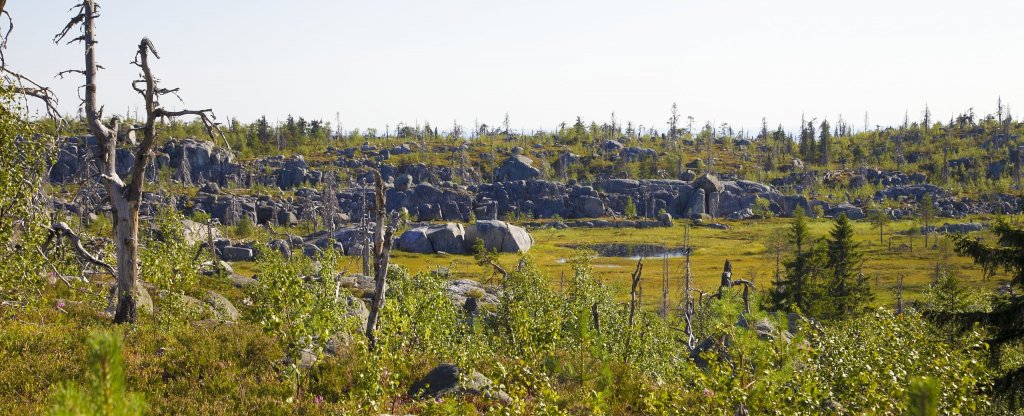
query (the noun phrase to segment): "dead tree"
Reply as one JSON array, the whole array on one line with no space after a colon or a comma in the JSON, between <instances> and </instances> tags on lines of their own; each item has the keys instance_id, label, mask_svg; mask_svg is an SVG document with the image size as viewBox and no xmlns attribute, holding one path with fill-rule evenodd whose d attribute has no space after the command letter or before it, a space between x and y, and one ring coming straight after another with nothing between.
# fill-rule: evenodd
<instances>
[{"instance_id":1,"label":"dead tree","mask_svg":"<svg viewBox=\"0 0 1024 416\"><path fill-rule=\"evenodd\" d=\"M902 315L904 307L903 306L903 300L902 296L903 288L903 283L904 277L902 273L897 276L897 286L896 290L897 294L896 299L896 315Z\"/></svg>"},{"instance_id":2,"label":"dead tree","mask_svg":"<svg viewBox=\"0 0 1024 416\"><path fill-rule=\"evenodd\" d=\"M366 201L366 193L363 180L360 178L359 183L361 199L360 218L360 228L362 231L362 246L361 250L362 266L363 275L368 276L371 274L370 247L371 238L370 237L368 215Z\"/></svg>"},{"instance_id":3,"label":"dead tree","mask_svg":"<svg viewBox=\"0 0 1024 416\"><path fill-rule=\"evenodd\" d=\"M339 203L337 197L338 188L335 175L331 173L327 173L324 177L324 189L321 198L322 206L322 217L325 229L332 233L339 225L335 221L339 208Z\"/></svg>"},{"instance_id":4,"label":"dead tree","mask_svg":"<svg viewBox=\"0 0 1024 416\"><path fill-rule=\"evenodd\" d=\"M108 124L104 123L102 109L98 104L97 74L100 68L96 58L95 20L99 17L98 6L94 0L83 0L81 4L73 8L77 13L54 39L55 43L64 40L72 29L79 26L83 33L67 43L83 42L84 46L85 62L84 71L73 71L84 75L85 81L83 102L89 129L97 139L100 152L100 177L105 185L109 202L111 206L117 261L116 285L117 301L114 323L130 323L136 320L136 303L134 297L134 288L138 278L138 242L139 212L145 180L144 175L146 165L150 163L156 139L156 124L158 120L187 116L196 116L202 121L211 139L218 130L212 110L189 110L171 111L161 107L159 100L163 95L177 95L177 89L160 88L150 66L150 54L159 60L159 55L149 39L144 37L140 42L133 62L141 71L141 79L132 82L132 88L145 98L146 122L142 128L143 136L141 142L134 149L135 160L130 172L130 179L126 182L116 173L116 153L121 125L116 115Z\"/></svg>"},{"instance_id":5,"label":"dead tree","mask_svg":"<svg viewBox=\"0 0 1024 416\"><path fill-rule=\"evenodd\" d=\"M387 285L387 276L390 259L390 254L394 240L394 233L398 225L399 218L396 214L389 220L386 209L386 191L384 181L378 170L373 172L376 186L375 193L375 207L376 221L374 225L373 244L373 266L375 291L370 305L370 309L366 327L366 334L369 350L373 351L376 347L376 329L379 319L379 314L385 300Z\"/></svg>"},{"instance_id":6,"label":"dead tree","mask_svg":"<svg viewBox=\"0 0 1024 416\"><path fill-rule=\"evenodd\" d=\"M668 304L669 290L669 265L667 252L663 253L662 290L662 301L660 314L663 318L667 317L669 308Z\"/></svg>"},{"instance_id":7,"label":"dead tree","mask_svg":"<svg viewBox=\"0 0 1024 416\"><path fill-rule=\"evenodd\" d=\"M692 291L692 281L690 265L692 250L689 240L689 226L684 231L685 272L684 283L683 318L684 316L685 326L684 330L687 336L687 345L691 350L696 344L696 338L693 333L693 317L695 313L695 306Z\"/></svg>"},{"instance_id":8,"label":"dead tree","mask_svg":"<svg viewBox=\"0 0 1024 416\"><path fill-rule=\"evenodd\" d=\"M638 301L638 288L640 284L643 267L643 258L641 257L638 261L635 271L631 274L631 290L630 294L631 298L630 303L630 307L628 323L631 329L634 325L635 312Z\"/></svg>"},{"instance_id":9,"label":"dead tree","mask_svg":"<svg viewBox=\"0 0 1024 416\"><path fill-rule=\"evenodd\" d=\"M628 322L628 329L623 358L623 362L628 362L628 358L630 353L632 334L634 326L636 308L638 303L638 291L641 287L640 285L643 267L643 256L638 261L635 271L631 274L631 285L629 311Z\"/></svg>"},{"instance_id":10,"label":"dead tree","mask_svg":"<svg viewBox=\"0 0 1024 416\"><path fill-rule=\"evenodd\" d=\"M720 286L716 295L715 296L719 299L723 298L725 289L730 288L736 285L744 285L743 297L745 314L750 312L749 297L749 291L755 288L754 284L752 281L744 279L736 279L734 280L731 278L732 274L731 262L726 260L723 271Z\"/></svg>"}]
</instances>

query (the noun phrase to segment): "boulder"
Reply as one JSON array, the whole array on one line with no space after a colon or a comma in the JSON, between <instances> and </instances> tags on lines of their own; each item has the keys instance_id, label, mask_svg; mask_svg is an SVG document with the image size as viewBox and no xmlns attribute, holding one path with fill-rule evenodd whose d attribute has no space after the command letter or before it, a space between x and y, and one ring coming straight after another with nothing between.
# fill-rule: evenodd
<instances>
[{"instance_id":1,"label":"boulder","mask_svg":"<svg viewBox=\"0 0 1024 416\"><path fill-rule=\"evenodd\" d=\"M299 221L296 216L293 212L282 210L278 212L277 219L278 224L282 226L292 226L297 225Z\"/></svg>"},{"instance_id":2,"label":"boulder","mask_svg":"<svg viewBox=\"0 0 1024 416\"><path fill-rule=\"evenodd\" d=\"M143 283L138 282L133 288L137 311L148 314L153 314L154 310L154 306L153 299ZM107 294L109 302L105 312L112 317L116 312L117 300L117 287L115 283L107 290Z\"/></svg>"},{"instance_id":3,"label":"boulder","mask_svg":"<svg viewBox=\"0 0 1024 416\"><path fill-rule=\"evenodd\" d=\"M205 299L206 303L210 306L216 316L220 319L225 320L236 321L240 318L240 313L228 299L219 293L212 291L208 291Z\"/></svg>"},{"instance_id":4,"label":"boulder","mask_svg":"<svg viewBox=\"0 0 1024 416\"><path fill-rule=\"evenodd\" d=\"M250 287L258 283L256 280L250 277L246 277L236 274L232 274L230 277L231 284L238 288L245 288Z\"/></svg>"},{"instance_id":5,"label":"boulder","mask_svg":"<svg viewBox=\"0 0 1024 416\"><path fill-rule=\"evenodd\" d=\"M289 259L291 256L291 245L289 242L282 239L276 239L268 242L268 248L279 251L285 259Z\"/></svg>"},{"instance_id":6,"label":"boulder","mask_svg":"<svg viewBox=\"0 0 1024 416\"><path fill-rule=\"evenodd\" d=\"M649 148L633 147L627 147L619 150L619 156L623 161L630 162L636 162L649 159L653 159L657 157L657 152L654 150Z\"/></svg>"},{"instance_id":7,"label":"boulder","mask_svg":"<svg viewBox=\"0 0 1024 416\"><path fill-rule=\"evenodd\" d=\"M402 251L425 254L429 254L435 252L427 234L428 227L418 227L404 232L395 242L395 248Z\"/></svg>"},{"instance_id":8,"label":"boulder","mask_svg":"<svg viewBox=\"0 0 1024 416\"><path fill-rule=\"evenodd\" d=\"M530 180L540 177L540 170L534 167L531 159L522 155L511 155L496 171L497 180L502 182L509 181Z\"/></svg>"},{"instance_id":9,"label":"boulder","mask_svg":"<svg viewBox=\"0 0 1024 416\"><path fill-rule=\"evenodd\" d=\"M305 244L303 247L303 255L310 258L318 258L322 253L322 249L313 244Z\"/></svg>"},{"instance_id":10,"label":"boulder","mask_svg":"<svg viewBox=\"0 0 1024 416\"><path fill-rule=\"evenodd\" d=\"M696 188L703 189L706 193L717 192L721 192L725 190L725 185L714 175L709 174L705 174L699 178L693 183Z\"/></svg>"},{"instance_id":11,"label":"boulder","mask_svg":"<svg viewBox=\"0 0 1024 416\"><path fill-rule=\"evenodd\" d=\"M500 252L512 253L519 252L526 253L532 246L535 240L525 229L502 221L494 220L480 220L466 227L465 240L468 247L472 247L476 240L482 240L485 248L489 250L496 250Z\"/></svg>"},{"instance_id":12,"label":"boulder","mask_svg":"<svg viewBox=\"0 0 1024 416\"><path fill-rule=\"evenodd\" d=\"M841 214L845 213L847 217L851 220L857 220L864 219L866 216L863 210L858 207L848 203L843 203L836 206L832 208L831 214L833 217L837 217Z\"/></svg>"},{"instance_id":13,"label":"boulder","mask_svg":"<svg viewBox=\"0 0 1024 416\"><path fill-rule=\"evenodd\" d=\"M453 254L464 254L469 252L465 240L465 229L462 224L454 223L447 223L443 225L431 227L427 230L426 234L432 247L434 252L445 252Z\"/></svg>"},{"instance_id":14,"label":"boulder","mask_svg":"<svg viewBox=\"0 0 1024 416\"><path fill-rule=\"evenodd\" d=\"M605 140L601 145L602 150L609 152L615 152L620 150L624 148L624 146L621 142L614 140Z\"/></svg>"},{"instance_id":15,"label":"boulder","mask_svg":"<svg viewBox=\"0 0 1024 416\"><path fill-rule=\"evenodd\" d=\"M699 218L706 213L705 206L705 191L701 188L697 188L691 194L687 203L685 212L684 213L685 217L692 219Z\"/></svg>"},{"instance_id":16,"label":"boulder","mask_svg":"<svg viewBox=\"0 0 1024 416\"><path fill-rule=\"evenodd\" d=\"M365 331L369 316L369 311L366 305L361 299L352 296L348 296L344 299L347 309L344 317L352 322L353 326L348 328L354 330L361 334ZM325 349L328 354L336 355L344 348L352 345L354 340L351 331L340 331L329 338Z\"/></svg>"},{"instance_id":17,"label":"boulder","mask_svg":"<svg viewBox=\"0 0 1024 416\"><path fill-rule=\"evenodd\" d=\"M214 182L208 182L198 191L204 193L212 194L216 195L221 193L220 187Z\"/></svg>"},{"instance_id":18,"label":"boulder","mask_svg":"<svg viewBox=\"0 0 1024 416\"><path fill-rule=\"evenodd\" d=\"M671 214L666 212L662 212L658 217L658 222L660 226L665 227L671 227L674 225L673 220Z\"/></svg>"},{"instance_id":19,"label":"boulder","mask_svg":"<svg viewBox=\"0 0 1024 416\"><path fill-rule=\"evenodd\" d=\"M472 280L462 279L450 281L446 290L447 294L454 304L459 305L465 304L467 298L477 298L479 304L498 304L498 300L499 291L491 287Z\"/></svg>"},{"instance_id":20,"label":"boulder","mask_svg":"<svg viewBox=\"0 0 1024 416\"><path fill-rule=\"evenodd\" d=\"M208 228L207 225L196 222L189 219L182 219L182 230L185 241L188 245L193 245L207 242L212 231L213 240L224 238L217 227Z\"/></svg>"},{"instance_id":21,"label":"boulder","mask_svg":"<svg viewBox=\"0 0 1024 416\"><path fill-rule=\"evenodd\" d=\"M413 183L413 179L411 175L407 174L403 174L395 178L394 185L394 189L398 191L407 191L412 187Z\"/></svg>"},{"instance_id":22,"label":"boulder","mask_svg":"<svg viewBox=\"0 0 1024 416\"><path fill-rule=\"evenodd\" d=\"M221 249L221 256L224 261L252 261L254 258L254 254L252 249L243 247L228 246Z\"/></svg>"},{"instance_id":23,"label":"boulder","mask_svg":"<svg viewBox=\"0 0 1024 416\"><path fill-rule=\"evenodd\" d=\"M408 392L409 396L415 399L431 398L435 399L451 395L480 395L489 399L494 399L504 403L510 403L511 399L506 393L495 388L492 381L475 371L465 374L464 370L453 364L441 364L433 369L420 379L413 383Z\"/></svg>"}]
</instances>

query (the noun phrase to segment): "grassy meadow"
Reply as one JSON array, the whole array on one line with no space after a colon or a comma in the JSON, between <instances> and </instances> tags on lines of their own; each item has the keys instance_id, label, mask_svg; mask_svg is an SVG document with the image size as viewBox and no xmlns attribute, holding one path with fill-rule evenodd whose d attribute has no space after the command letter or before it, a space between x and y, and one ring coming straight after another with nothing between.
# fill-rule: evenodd
<instances>
[{"instance_id":1,"label":"grassy meadow","mask_svg":"<svg viewBox=\"0 0 1024 416\"><path fill-rule=\"evenodd\" d=\"M911 220L894 221L886 227L881 245L878 230L867 220L853 222L863 259L863 272L871 282L876 304L893 306L896 298L896 280L901 274L904 278L904 298L911 301L919 297L929 286L935 275L936 264L956 268L962 280L975 287L993 288L1008 278L999 273L985 280L982 269L969 259L957 255L945 235L934 233L929 238L929 246L925 247L923 234L908 232L921 227L920 222ZM690 240L693 250L691 258L691 273L695 289L711 292L718 288L725 260L732 261L733 278L753 280L759 292L771 289L775 271L775 252L771 247L773 240L786 242L790 221L787 217L762 220L723 221L730 229L689 226ZM583 244L638 243L662 245L673 248L682 247L685 230L690 221L677 219L673 228L548 228L530 229L536 245L527 253L548 276L551 288L560 288L562 275L572 275L569 260L578 250L571 247ZM496 283L498 278L491 269L477 265L472 255L420 254L394 251L391 262L406 267L414 274L446 267L454 277ZM624 298L628 297L629 279L637 264L636 258L618 257L596 257L591 264L603 283L614 289ZM660 308L665 260L661 257L645 258L641 283L643 304L649 308ZM668 265L670 307L679 303L684 283L685 258L669 256ZM811 219L808 224L813 239L825 238L833 224L832 219ZM361 266L357 257L345 257L338 269L357 274ZM515 267L520 259L518 254L499 254L499 261L507 268ZM234 270L246 276L258 272L251 263L237 263ZM976 217L952 222L992 222L996 217ZM783 246L782 261L790 257L792 249ZM987 238L987 231L978 236Z\"/></svg>"}]
</instances>

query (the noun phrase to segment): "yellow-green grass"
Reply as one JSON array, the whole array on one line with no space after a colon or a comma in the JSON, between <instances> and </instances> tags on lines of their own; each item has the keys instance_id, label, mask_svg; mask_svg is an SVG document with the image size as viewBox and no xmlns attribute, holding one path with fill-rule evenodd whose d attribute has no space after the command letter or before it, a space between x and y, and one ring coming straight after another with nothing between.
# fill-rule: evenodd
<instances>
[{"instance_id":1,"label":"yellow-green grass","mask_svg":"<svg viewBox=\"0 0 1024 416\"><path fill-rule=\"evenodd\" d=\"M981 268L968 259L954 254L946 236L932 234L929 248L924 247L924 235L906 235L909 229L920 227L920 222L898 221L887 226L884 234L885 244L879 244L879 231L866 221L854 221L855 239L863 255L863 271L876 295L876 304L892 306L895 301L897 276L904 275L904 299L911 300L920 298L934 278L937 263L957 270L961 278L973 287L993 288L1009 277L1001 273L986 281ZM733 277L754 280L759 294L771 289L775 271L775 254L766 247L771 239L785 236L790 224L789 218L755 221L724 221L731 228L724 230L702 227L690 227L690 241L694 249L691 258L691 272L694 288L708 292L717 290L726 259L732 261ZM558 230L550 228L530 230L536 242L527 255L546 273L553 288L559 288L563 274L567 281L572 271L568 261L577 251L569 246L584 244L635 243L659 244L671 247L682 247L685 221L677 221L675 227L639 229L631 228L574 228ZM471 255L416 254L395 251L392 255L392 263L404 266L414 273L446 268L457 278L466 278L483 281L497 280L491 269L478 266ZM628 295L629 278L637 263L635 259L612 257L596 257L591 263L595 272L604 283L617 290L622 297ZM645 258L642 279L642 299L646 307L655 308L660 305L662 294L663 258ZM670 307L678 304L682 293L685 258L671 256L668 261ZM813 239L826 238L833 223L827 219L811 219L808 224ZM521 257L517 254L501 254L498 260L507 268L515 268ZM356 258L346 257L338 267L358 274L360 266ZM256 272L254 264L235 264L236 272L246 275ZM972 220L990 222L995 219L979 217ZM788 249L782 256L784 260L790 256Z\"/></svg>"}]
</instances>

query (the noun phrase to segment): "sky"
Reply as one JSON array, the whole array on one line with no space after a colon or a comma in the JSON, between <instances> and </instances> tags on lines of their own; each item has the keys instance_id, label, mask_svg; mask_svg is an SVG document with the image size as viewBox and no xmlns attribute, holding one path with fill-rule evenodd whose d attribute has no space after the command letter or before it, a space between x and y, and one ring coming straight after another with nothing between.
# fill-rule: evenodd
<instances>
[{"instance_id":1,"label":"sky","mask_svg":"<svg viewBox=\"0 0 1024 416\"><path fill-rule=\"evenodd\" d=\"M796 128L802 115L834 122L841 116L855 127L901 124L905 115L919 120L926 103L939 121L972 108L979 114L994 113L999 96L1015 115L1024 110L1024 24L1024 1L1014 0L770 0L636 0L632 1L572 0L433 0L429 1L253 0L100 0L102 16L97 20L98 56L102 66L99 97L107 112L134 112L143 102L129 84L139 73L130 63L141 37L150 37L162 58L152 66L165 87L180 87L184 104L168 97L162 103L169 108L213 108L220 118L283 120L288 114L333 122L339 114L345 130L429 122L445 131L457 122L468 130L478 123L499 125L508 113L513 129L550 129L579 117L601 123L612 119L665 130L672 104L677 102L681 116L756 131L765 117L769 125ZM56 72L83 66L82 45L53 44L52 38L66 23L73 0L11 0L6 7L16 22L6 55L9 66L55 89L63 111L74 115L80 103L77 91L81 78L54 79Z\"/></svg>"}]
</instances>

